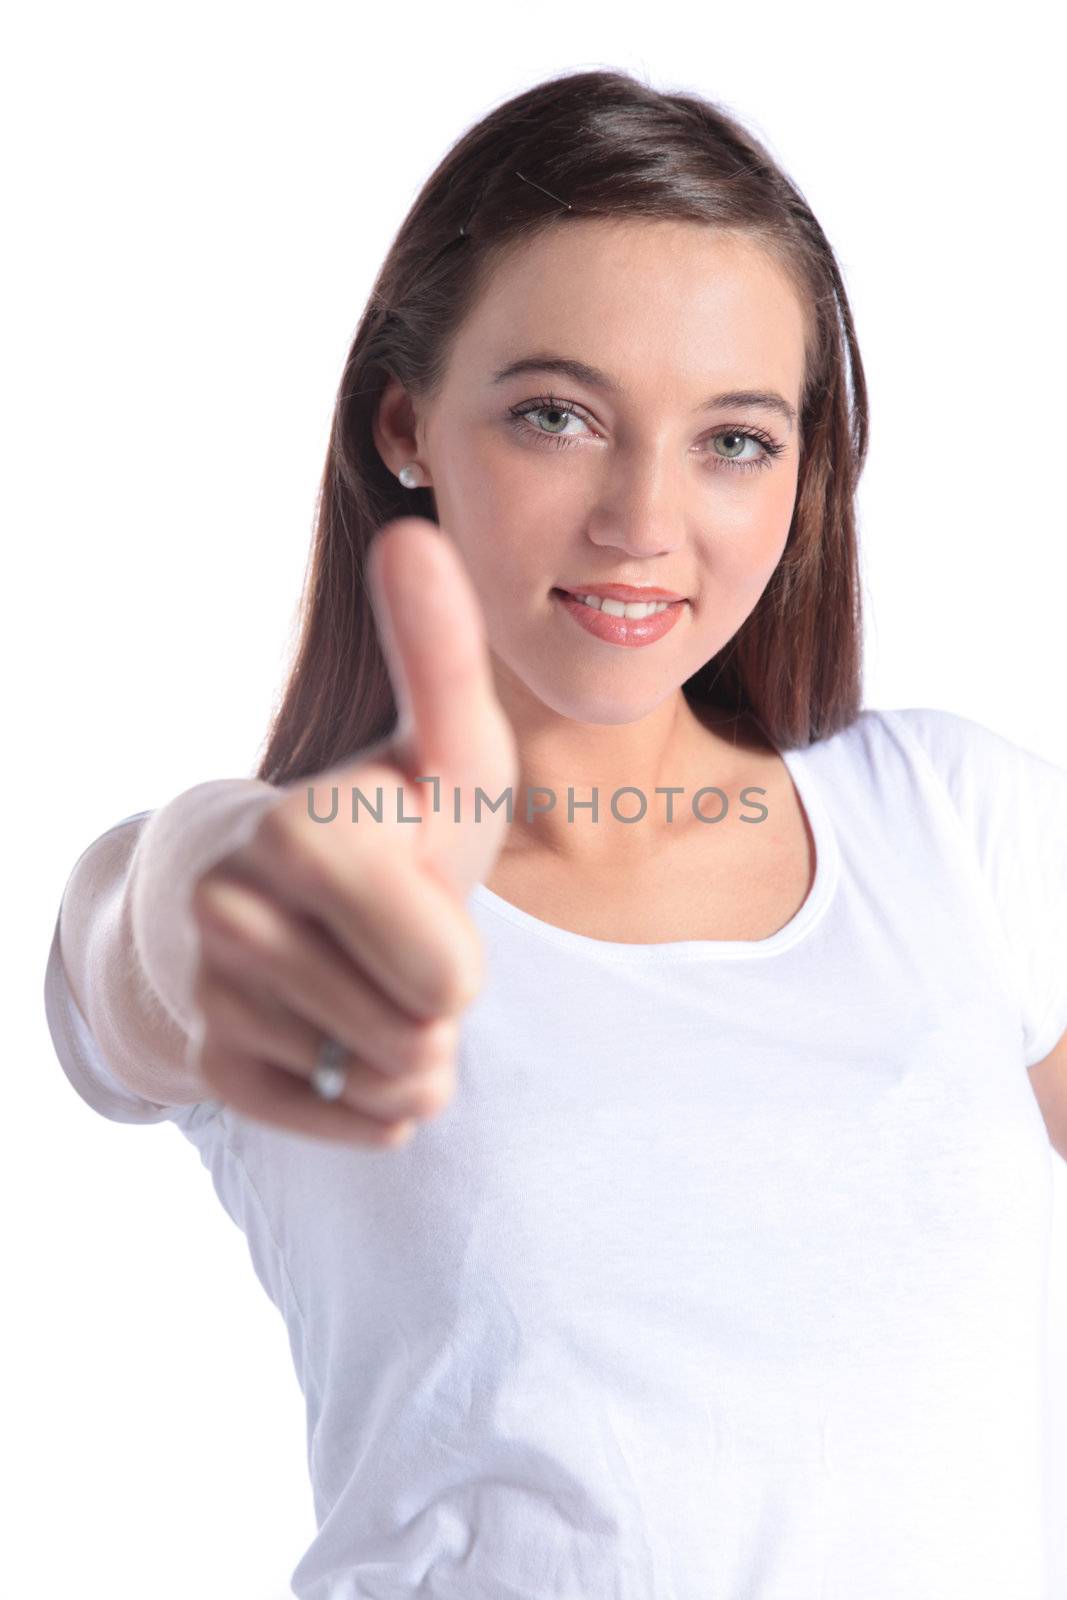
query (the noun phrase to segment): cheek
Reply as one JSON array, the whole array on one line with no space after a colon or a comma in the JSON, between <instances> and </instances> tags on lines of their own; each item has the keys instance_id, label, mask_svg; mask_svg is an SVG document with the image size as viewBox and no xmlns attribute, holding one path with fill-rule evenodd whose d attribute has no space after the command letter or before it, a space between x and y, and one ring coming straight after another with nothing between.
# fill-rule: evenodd
<instances>
[{"instance_id":1,"label":"cheek","mask_svg":"<svg viewBox=\"0 0 1067 1600\"><path fill-rule=\"evenodd\" d=\"M741 592L749 592L753 587L760 592L779 562L788 538L795 501L794 493L788 484L773 484L762 494L738 495L731 504L720 503L718 515L714 517L711 544L713 564L722 583Z\"/></svg>"},{"instance_id":2,"label":"cheek","mask_svg":"<svg viewBox=\"0 0 1067 1600\"><path fill-rule=\"evenodd\" d=\"M566 515L567 495L562 492L560 479L544 472L523 472L522 458L526 452L487 447L453 464L446 472L436 501L442 528L452 537L486 603L491 597L501 606L529 608L532 598L546 591L554 576L564 575L558 562L574 520Z\"/></svg>"},{"instance_id":3,"label":"cheek","mask_svg":"<svg viewBox=\"0 0 1067 1600\"><path fill-rule=\"evenodd\" d=\"M538 526L536 500L531 494L533 487L500 448L484 443L481 448L460 454L446 464L438 506L442 523L454 530L457 543L484 551L487 559L492 555L501 563L506 559L520 559L530 545L529 528Z\"/></svg>"},{"instance_id":4,"label":"cheek","mask_svg":"<svg viewBox=\"0 0 1067 1600\"><path fill-rule=\"evenodd\" d=\"M541 571L537 561L544 559L525 522L520 522L513 505L509 510L502 504L498 511L491 500L477 499L469 502L454 499L447 503L439 496L438 508L441 531L455 546L478 596L490 631L506 625L518 607L529 608L532 588Z\"/></svg>"}]
</instances>

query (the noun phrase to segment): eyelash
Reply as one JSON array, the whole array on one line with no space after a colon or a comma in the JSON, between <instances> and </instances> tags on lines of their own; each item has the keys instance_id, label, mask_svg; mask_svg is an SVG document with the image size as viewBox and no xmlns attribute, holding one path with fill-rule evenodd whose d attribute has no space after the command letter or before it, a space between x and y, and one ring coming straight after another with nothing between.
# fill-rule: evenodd
<instances>
[{"instance_id":1,"label":"eyelash","mask_svg":"<svg viewBox=\"0 0 1067 1600\"><path fill-rule=\"evenodd\" d=\"M540 410L551 410L576 417L585 422L589 422L581 408L573 403L548 395L542 395L519 406L509 408L508 418L509 424L527 436L555 448L567 447L576 442L574 437L548 434L525 422L526 417ZM763 453L757 460L735 461L723 457L713 456L717 468L721 466L736 471L761 470L772 465L774 459L787 447L757 428L729 426L717 431L711 438L735 436L753 439L761 445Z\"/></svg>"}]
</instances>

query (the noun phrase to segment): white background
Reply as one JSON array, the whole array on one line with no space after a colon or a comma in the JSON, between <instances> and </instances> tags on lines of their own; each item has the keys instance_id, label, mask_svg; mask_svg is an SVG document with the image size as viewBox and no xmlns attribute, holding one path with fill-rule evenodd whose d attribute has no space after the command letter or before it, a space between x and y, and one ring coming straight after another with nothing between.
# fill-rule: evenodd
<instances>
[{"instance_id":1,"label":"white background","mask_svg":"<svg viewBox=\"0 0 1067 1600\"><path fill-rule=\"evenodd\" d=\"M156 1600L281 1600L313 1528L302 1407L283 1327L192 1149L171 1126L110 1125L81 1102L59 1069L45 1024L40 984L59 897L78 853L111 824L208 778L251 773L282 680L335 390L372 279L420 184L450 143L492 106L562 68L615 67L720 101L766 141L804 191L837 250L854 309L870 387L873 439L860 500L867 634L866 704L950 708L1067 767L1064 689L1063 300L1058 228L1064 152L1058 58L1043 35L1047 11L1020 3L987 27L980 9L898 5L879 15L841 4L732 7L505 6L393 7L216 4L36 6L7 26L0 98L5 165L3 326L4 715L7 774L6 1049L4 1419L4 1592ZM1053 1342L1057 1504L1067 1499L1067 1256L1063 1163L1058 1159Z\"/></svg>"}]
</instances>

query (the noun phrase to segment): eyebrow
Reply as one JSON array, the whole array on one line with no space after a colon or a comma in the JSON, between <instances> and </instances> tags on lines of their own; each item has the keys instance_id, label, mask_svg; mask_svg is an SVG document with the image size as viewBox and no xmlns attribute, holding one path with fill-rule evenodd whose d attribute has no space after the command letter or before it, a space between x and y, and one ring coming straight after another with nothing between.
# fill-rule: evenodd
<instances>
[{"instance_id":1,"label":"eyebrow","mask_svg":"<svg viewBox=\"0 0 1067 1600\"><path fill-rule=\"evenodd\" d=\"M542 353L536 353L513 360L494 374L491 382L498 384L522 373L549 372L568 377L581 384L617 397L623 394L623 388L613 376L580 360ZM749 407L772 411L782 416L793 430L797 419L795 408L777 391L757 389L737 389L712 395L696 407L697 411L733 407Z\"/></svg>"}]
</instances>

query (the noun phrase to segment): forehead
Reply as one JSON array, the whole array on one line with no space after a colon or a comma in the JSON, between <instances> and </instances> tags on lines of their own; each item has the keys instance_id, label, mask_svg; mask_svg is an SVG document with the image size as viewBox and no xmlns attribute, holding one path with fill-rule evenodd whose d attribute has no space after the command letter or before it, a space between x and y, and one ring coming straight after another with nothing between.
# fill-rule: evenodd
<instances>
[{"instance_id":1,"label":"forehead","mask_svg":"<svg viewBox=\"0 0 1067 1600\"><path fill-rule=\"evenodd\" d=\"M496 262L453 347L454 362L473 377L541 345L609 369L625 382L650 370L661 378L673 372L704 384L711 373L728 381L780 384L798 391L804 359L804 308L785 272L754 240L698 223L643 219L584 219L562 223L510 249Z\"/></svg>"}]
</instances>

